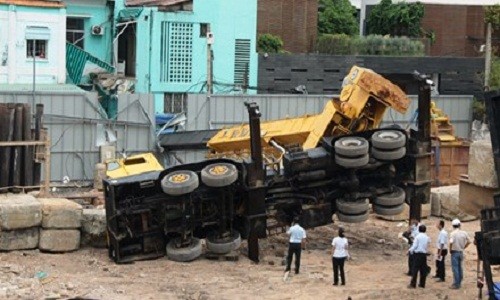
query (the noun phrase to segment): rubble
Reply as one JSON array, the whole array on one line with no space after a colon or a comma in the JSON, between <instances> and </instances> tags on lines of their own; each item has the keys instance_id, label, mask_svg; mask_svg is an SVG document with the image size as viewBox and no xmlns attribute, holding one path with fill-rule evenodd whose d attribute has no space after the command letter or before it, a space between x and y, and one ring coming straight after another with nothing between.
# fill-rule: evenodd
<instances>
[{"instance_id":1,"label":"rubble","mask_svg":"<svg viewBox=\"0 0 500 300\"><path fill-rule=\"evenodd\" d=\"M82 213L82 206L72 201L62 198L41 198L39 200L42 205L42 227L46 229L53 229L55 228L60 229L79 228L81 227Z\"/></svg>"},{"instance_id":2,"label":"rubble","mask_svg":"<svg viewBox=\"0 0 500 300\"><path fill-rule=\"evenodd\" d=\"M34 227L32 228L22 229L7 231L0 231L0 251L22 250L27 249L34 249L38 247L39 241L39 227Z\"/></svg>"},{"instance_id":3,"label":"rubble","mask_svg":"<svg viewBox=\"0 0 500 300\"><path fill-rule=\"evenodd\" d=\"M30 195L20 194L0 194L0 230L12 230L29 228L38 226L41 224L42 218L41 204L37 199Z\"/></svg>"},{"instance_id":4,"label":"rubble","mask_svg":"<svg viewBox=\"0 0 500 300\"><path fill-rule=\"evenodd\" d=\"M54 252L67 252L77 250L79 249L80 241L80 231L75 229L40 229L40 235L39 248L41 251Z\"/></svg>"},{"instance_id":5,"label":"rubble","mask_svg":"<svg viewBox=\"0 0 500 300\"><path fill-rule=\"evenodd\" d=\"M105 209L84 209L82 217L82 235L81 244L83 245L95 247L102 248L107 246L106 231L106 218Z\"/></svg>"}]
</instances>

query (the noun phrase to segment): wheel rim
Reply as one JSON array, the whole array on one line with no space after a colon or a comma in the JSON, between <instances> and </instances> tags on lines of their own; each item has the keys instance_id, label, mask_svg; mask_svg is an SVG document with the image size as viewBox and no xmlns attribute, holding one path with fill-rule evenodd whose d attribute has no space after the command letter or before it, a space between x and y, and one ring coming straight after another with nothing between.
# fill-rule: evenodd
<instances>
[{"instance_id":1,"label":"wheel rim","mask_svg":"<svg viewBox=\"0 0 500 300\"><path fill-rule=\"evenodd\" d=\"M379 137L385 140L394 141L392 140L396 140L401 137L397 134L393 132L383 132L379 134Z\"/></svg>"},{"instance_id":2,"label":"wheel rim","mask_svg":"<svg viewBox=\"0 0 500 300\"><path fill-rule=\"evenodd\" d=\"M178 173L180 174L175 174L170 176L168 179L169 182L176 184L178 184L186 182L190 179L190 175L185 173Z\"/></svg>"},{"instance_id":3,"label":"wheel rim","mask_svg":"<svg viewBox=\"0 0 500 300\"><path fill-rule=\"evenodd\" d=\"M210 168L208 172L212 175L217 176L221 176L227 174L229 170L227 166L221 165L217 165L211 168Z\"/></svg>"},{"instance_id":4,"label":"wheel rim","mask_svg":"<svg viewBox=\"0 0 500 300\"><path fill-rule=\"evenodd\" d=\"M345 139L347 140L342 140L341 143L343 146L358 146L362 145L362 142L358 140L354 139Z\"/></svg>"}]
</instances>

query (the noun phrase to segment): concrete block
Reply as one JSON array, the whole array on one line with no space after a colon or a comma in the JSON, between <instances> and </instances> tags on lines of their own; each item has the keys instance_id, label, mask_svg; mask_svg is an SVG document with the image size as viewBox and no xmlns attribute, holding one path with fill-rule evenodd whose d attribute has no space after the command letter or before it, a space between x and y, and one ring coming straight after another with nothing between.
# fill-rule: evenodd
<instances>
[{"instance_id":1,"label":"concrete block","mask_svg":"<svg viewBox=\"0 0 500 300\"><path fill-rule=\"evenodd\" d=\"M387 216L378 215L376 216L384 220L393 221L404 221L409 220L409 205L405 204L405 208L401 213L397 215ZM430 203L428 204L422 204L422 210L421 217L422 219L427 218L431 215L431 205Z\"/></svg>"},{"instance_id":2,"label":"concrete block","mask_svg":"<svg viewBox=\"0 0 500 300\"><path fill-rule=\"evenodd\" d=\"M497 175L495 169L491 141L487 140L483 140L479 141L475 141L470 145L469 154L468 179L470 183L480 186L494 188L498 188L498 184Z\"/></svg>"},{"instance_id":3,"label":"concrete block","mask_svg":"<svg viewBox=\"0 0 500 300\"><path fill-rule=\"evenodd\" d=\"M459 185L454 185L452 186L446 186L434 188L431 189L431 208L433 216L442 216L446 212L449 214L457 214L460 212L459 205Z\"/></svg>"},{"instance_id":4,"label":"concrete block","mask_svg":"<svg viewBox=\"0 0 500 300\"><path fill-rule=\"evenodd\" d=\"M41 204L37 199L30 195L20 194L0 194L0 230L11 230L29 228L38 226L41 224L42 218Z\"/></svg>"},{"instance_id":5,"label":"concrete block","mask_svg":"<svg viewBox=\"0 0 500 300\"><path fill-rule=\"evenodd\" d=\"M72 229L40 229L40 235L39 248L41 251L54 252L67 252L77 250L79 249L80 241L80 230Z\"/></svg>"},{"instance_id":6,"label":"concrete block","mask_svg":"<svg viewBox=\"0 0 500 300\"><path fill-rule=\"evenodd\" d=\"M82 226L82 235L81 244L87 246L102 248L107 247L107 239L106 235L107 229L105 209L83 209Z\"/></svg>"},{"instance_id":7,"label":"concrete block","mask_svg":"<svg viewBox=\"0 0 500 300\"><path fill-rule=\"evenodd\" d=\"M480 211L485 208L490 208L494 207L494 203L493 196L500 191L498 188L493 188L478 186L465 179L461 179L459 184L460 188L459 193L459 205L461 210L466 213L476 217L480 217Z\"/></svg>"},{"instance_id":8,"label":"concrete block","mask_svg":"<svg viewBox=\"0 0 500 300\"><path fill-rule=\"evenodd\" d=\"M34 249L38 247L39 241L39 228L34 226L33 228L21 229L9 231L0 231L0 250L3 251L19 250L30 249Z\"/></svg>"},{"instance_id":9,"label":"concrete block","mask_svg":"<svg viewBox=\"0 0 500 300\"><path fill-rule=\"evenodd\" d=\"M42 227L46 229L60 229L79 228L81 227L82 211L82 207L81 205L69 200L61 198L44 198L39 200L42 205Z\"/></svg>"}]
</instances>

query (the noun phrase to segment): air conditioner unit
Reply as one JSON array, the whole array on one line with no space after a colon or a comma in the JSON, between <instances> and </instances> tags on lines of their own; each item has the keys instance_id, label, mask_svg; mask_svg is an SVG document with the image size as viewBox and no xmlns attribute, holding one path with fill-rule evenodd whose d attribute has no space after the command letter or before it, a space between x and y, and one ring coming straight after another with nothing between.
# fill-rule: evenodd
<instances>
[{"instance_id":1,"label":"air conditioner unit","mask_svg":"<svg viewBox=\"0 0 500 300\"><path fill-rule=\"evenodd\" d=\"M92 35L103 35L104 33L104 29L103 27L98 25L95 25L91 27L91 31Z\"/></svg>"}]
</instances>

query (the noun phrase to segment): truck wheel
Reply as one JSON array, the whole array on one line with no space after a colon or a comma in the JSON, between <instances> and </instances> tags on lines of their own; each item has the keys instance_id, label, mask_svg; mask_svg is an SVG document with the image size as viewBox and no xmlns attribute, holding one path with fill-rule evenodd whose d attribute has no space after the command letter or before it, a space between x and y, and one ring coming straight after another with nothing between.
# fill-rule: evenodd
<instances>
[{"instance_id":1,"label":"truck wheel","mask_svg":"<svg viewBox=\"0 0 500 300\"><path fill-rule=\"evenodd\" d=\"M400 205L389 207L387 206L373 205L374 212L379 215L389 216L393 215L397 215L404 211L405 205L406 204L400 204Z\"/></svg>"},{"instance_id":2,"label":"truck wheel","mask_svg":"<svg viewBox=\"0 0 500 300\"><path fill-rule=\"evenodd\" d=\"M218 254L225 254L230 252L239 248L241 244L241 237L239 232L233 230L230 237L222 239L218 238L216 233L213 233L207 236L206 241L207 249L211 252Z\"/></svg>"},{"instance_id":3,"label":"truck wheel","mask_svg":"<svg viewBox=\"0 0 500 300\"><path fill-rule=\"evenodd\" d=\"M204 184L210 187L222 187L227 186L233 183L237 180L238 176L238 171L236 167L232 164L228 163L215 163L217 164L212 164L205 167L201 172L201 179Z\"/></svg>"},{"instance_id":4,"label":"truck wheel","mask_svg":"<svg viewBox=\"0 0 500 300\"><path fill-rule=\"evenodd\" d=\"M344 213L350 215L361 214L369 210L370 208L368 199L362 200L351 201L347 201L342 199L338 199L336 203L337 205L337 209L342 213Z\"/></svg>"},{"instance_id":5,"label":"truck wheel","mask_svg":"<svg viewBox=\"0 0 500 300\"><path fill-rule=\"evenodd\" d=\"M383 150L373 147L372 150L372 154L375 159L383 161L389 161L396 160L400 159L404 157L406 153L406 149L407 148L403 147L393 150Z\"/></svg>"},{"instance_id":6,"label":"truck wheel","mask_svg":"<svg viewBox=\"0 0 500 300\"><path fill-rule=\"evenodd\" d=\"M346 168L356 168L364 166L368 164L369 160L369 156L368 154L355 158L349 158L335 154L335 161L338 165L343 167Z\"/></svg>"},{"instance_id":7,"label":"truck wheel","mask_svg":"<svg viewBox=\"0 0 500 300\"><path fill-rule=\"evenodd\" d=\"M173 261L182 262L187 262L192 261L198 258L202 253L202 247L201 240L197 238L191 238L191 243L184 247L177 248L176 246L179 242L179 237L170 241L167 245L166 250L168 259Z\"/></svg>"},{"instance_id":8,"label":"truck wheel","mask_svg":"<svg viewBox=\"0 0 500 300\"><path fill-rule=\"evenodd\" d=\"M395 186L394 186L392 192L384 194L378 196L374 199L374 203L375 205L384 206L396 206L405 203L405 192L402 188Z\"/></svg>"},{"instance_id":9,"label":"truck wheel","mask_svg":"<svg viewBox=\"0 0 500 300\"><path fill-rule=\"evenodd\" d=\"M399 148L405 146L406 142L406 136L402 132L394 130L382 130L374 133L371 138L372 146L376 148L390 150Z\"/></svg>"},{"instance_id":10,"label":"truck wheel","mask_svg":"<svg viewBox=\"0 0 500 300\"><path fill-rule=\"evenodd\" d=\"M359 137L345 137L337 140L334 145L335 153L347 157L356 157L364 155L368 153L369 145L368 141L366 139Z\"/></svg>"},{"instance_id":11,"label":"truck wheel","mask_svg":"<svg viewBox=\"0 0 500 300\"><path fill-rule=\"evenodd\" d=\"M369 211L365 212L367 213L356 215L349 215L338 212L336 213L339 220L340 221L348 223L360 223L365 221L368 220L369 216Z\"/></svg>"},{"instance_id":12,"label":"truck wheel","mask_svg":"<svg viewBox=\"0 0 500 300\"><path fill-rule=\"evenodd\" d=\"M199 182L197 174L194 172L186 170L179 171L175 171L166 175L161 181L161 186L164 193L175 196L191 193L193 191L199 186Z\"/></svg>"}]
</instances>

